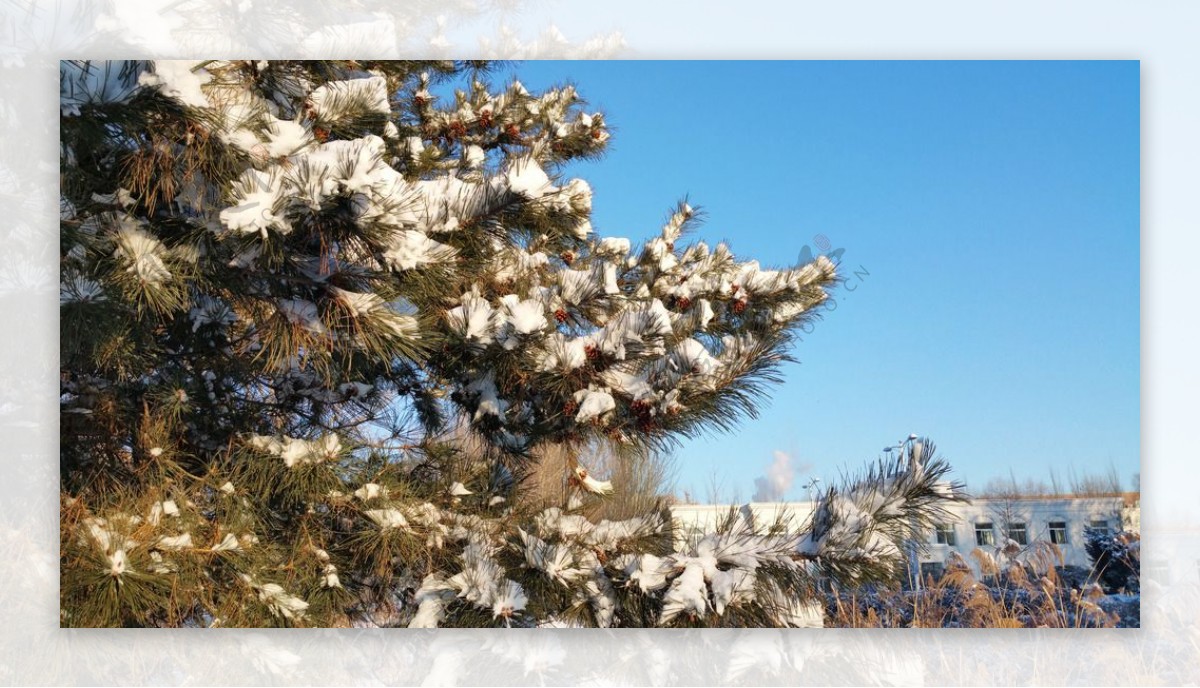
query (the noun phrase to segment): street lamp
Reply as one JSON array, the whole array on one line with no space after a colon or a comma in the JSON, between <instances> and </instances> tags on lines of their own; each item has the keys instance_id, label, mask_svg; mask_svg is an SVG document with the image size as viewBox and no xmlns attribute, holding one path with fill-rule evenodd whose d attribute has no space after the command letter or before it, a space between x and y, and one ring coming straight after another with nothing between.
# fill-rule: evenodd
<instances>
[{"instance_id":1,"label":"street lamp","mask_svg":"<svg viewBox=\"0 0 1200 688\"><path fill-rule=\"evenodd\" d=\"M893 451L900 451L902 457L906 448L910 458L908 470L913 471L919 471L922 467L923 446L919 443L917 434L911 434L905 439L892 446L883 448L884 453L890 456ZM921 581L918 548L914 537L907 544L909 557L910 579L914 591L921 591ZM913 533L917 532L916 523L914 522Z\"/></svg>"},{"instance_id":2,"label":"street lamp","mask_svg":"<svg viewBox=\"0 0 1200 688\"><path fill-rule=\"evenodd\" d=\"M817 484L820 483L820 479L816 477L813 477L803 486L808 492L811 503L815 503L816 499L815 493Z\"/></svg>"}]
</instances>

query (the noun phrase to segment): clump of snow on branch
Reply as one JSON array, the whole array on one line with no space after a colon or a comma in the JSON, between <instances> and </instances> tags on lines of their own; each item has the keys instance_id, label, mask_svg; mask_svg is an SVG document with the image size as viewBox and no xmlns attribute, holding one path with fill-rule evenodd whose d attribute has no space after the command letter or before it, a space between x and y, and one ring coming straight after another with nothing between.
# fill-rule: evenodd
<instances>
[{"instance_id":1,"label":"clump of snow on branch","mask_svg":"<svg viewBox=\"0 0 1200 688\"><path fill-rule=\"evenodd\" d=\"M335 459L342 450L340 438L335 434L329 434L320 439L311 440L289 437L256 436L249 438L249 445L255 449L265 452L282 459L286 467L292 468L298 465L321 463Z\"/></svg>"}]
</instances>

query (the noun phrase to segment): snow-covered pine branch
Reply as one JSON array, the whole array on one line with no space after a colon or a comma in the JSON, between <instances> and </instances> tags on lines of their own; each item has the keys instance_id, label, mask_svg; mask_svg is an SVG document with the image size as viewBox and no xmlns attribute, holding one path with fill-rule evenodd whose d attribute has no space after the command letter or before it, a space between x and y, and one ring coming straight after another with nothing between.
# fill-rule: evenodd
<instances>
[{"instance_id":1,"label":"snow-covered pine branch","mask_svg":"<svg viewBox=\"0 0 1200 688\"><path fill-rule=\"evenodd\" d=\"M946 480L950 465L935 455L935 446L927 439L921 439L907 448L906 453L893 459L882 459L863 475L840 486L831 486L820 499L807 526L805 536L798 546L801 555L818 563L824 576L851 585L893 579L905 569L909 546L924 546L920 535L946 519L946 505L966 499L962 484Z\"/></svg>"},{"instance_id":2,"label":"snow-covered pine branch","mask_svg":"<svg viewBox=\"0 0 1200 688\"><path fill-rule=\"evenodd\" d=\"M815 569L862 538L832 500L809 553L797 551L802 535L735 521L701 541L677 545L662 505L620 520L586 516L623 488L617 476L593 475L589 449L607 443L635 453L733 424L754 412L788 354L795 330L826 299L837 269L827 258L776 269L686 237L700 216L680 202L649 242L597 236L592 226L593 190L585 180L563 176L566 162L601 156L610 137L604 114L588 110L572 85L532 93L518 81L494 88L482 62L206 61L63 62L61 67L62 619L65 625L765 625L802 623ZM571 453L559 477L566 498L550 510L527 501L523 486L546 446ZM857 496L839 492L875 520L859 519L863 534L903 532ZM906 515L919 514L934 498L899 480Z\"/></svg>"}]
</instances>

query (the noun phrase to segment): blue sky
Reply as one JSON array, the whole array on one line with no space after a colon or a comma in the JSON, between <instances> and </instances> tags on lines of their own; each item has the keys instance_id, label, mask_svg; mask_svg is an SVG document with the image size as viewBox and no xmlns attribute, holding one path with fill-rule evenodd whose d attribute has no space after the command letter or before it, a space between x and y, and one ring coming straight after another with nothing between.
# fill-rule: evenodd
<instances>
[{"instance_id":1,"label":"blue sky","mask_svg":"<svg viewBox=\"0 0 1200 688\"><path fill-rule=\"evenodd\" d=\"M815 248L819 234L841 249L848 284L835 294L837 304L800 343L770 404L736 433L687 442L678 450L681 488L702 499L714 476L729 497L749 498L776 451L787 452L802 469L786 497L802 498L808 476L829 480L878 456L881 448L913 432L933 438L960 478L977 487L996 475L1047 478L1049 468L1101 471L1112 463L1127 482L1139 469L1139 72L1138 62L524 62L504 69L497 77L517 76L534 91L570 80L616 131L606 158L573 166L568 173L588 179L595 191L593 223L600 234L644 239L657 232L672 205L685 195L708 215L696 238L728 241L736 254L776 265L794 262L806 244Z\"/></svg>"}]
</instances>

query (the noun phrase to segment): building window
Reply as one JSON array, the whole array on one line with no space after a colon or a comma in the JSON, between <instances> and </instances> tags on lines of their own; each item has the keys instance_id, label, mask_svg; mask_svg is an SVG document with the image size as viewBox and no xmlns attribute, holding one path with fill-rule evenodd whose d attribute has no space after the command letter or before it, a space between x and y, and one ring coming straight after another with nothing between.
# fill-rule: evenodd
<instances>
[{"instance_id":1,"label":"building window","mask_svg":"<svg viewBox=\"0 0 1200 688\"><path fill-rule=\"evenodd\" d=\"M1023 546L1028 545L1027 528L1025 523L1010 523L1006 530L1008 538L1014 541L1019 545Z\"/></svg>"},{"instance_id":2,"label":"building window","mask_svg":"<svg viewBox=\"0 0 1200 688\"><path fill-rule=\"evenodd\" d=\"M1091 521L1090 520L1088 528L1102 536L1107 537L1113 535L1108 522L1109 521L1102 519L1095 519Z\"/></svg>"},{"instance_id":3,"label":"building window","mask_svg":"<svg viewBox=\"0 0 1200 688\"><path fill-rule=\"evenodd\" d=\"M975 524L975 536L977 545L982 546L990 546L995 544L995 536L992 523L988 522L984 522Z\"/></svg>"},{"instance_id":4,"label":"building window","mask_svg":"<svg viewBox=\"0 0 1200 688\"><path fill-rule=\"evenodd\" d=\"M945 566L940 562L924 562L920 564L920 573L922 580L932 579L935 582L941 579L945 571Z\"/></svg>"},{"instance_id":5,"label":"building window","mask_svg":"<svg viewBox=\"0 0 1200 688\"><path fill-rule=\"evenodd\" d=\"M938 524L936 527L936 540L937 544L952 546L956 546L956 535L954 527L948 524Z\"/></svg>"},{"instance_id":6,"label":"building window","mask_svg":"<svg viewBox=\"0 0 1200 688\"><path fill-rule=\"evenodd\" d=\"M1066 521L1049 521L1049 538L1051 543L1058 545L1064 545L1068 543L1067 526Z\"/></svg>"}]
</instances>

